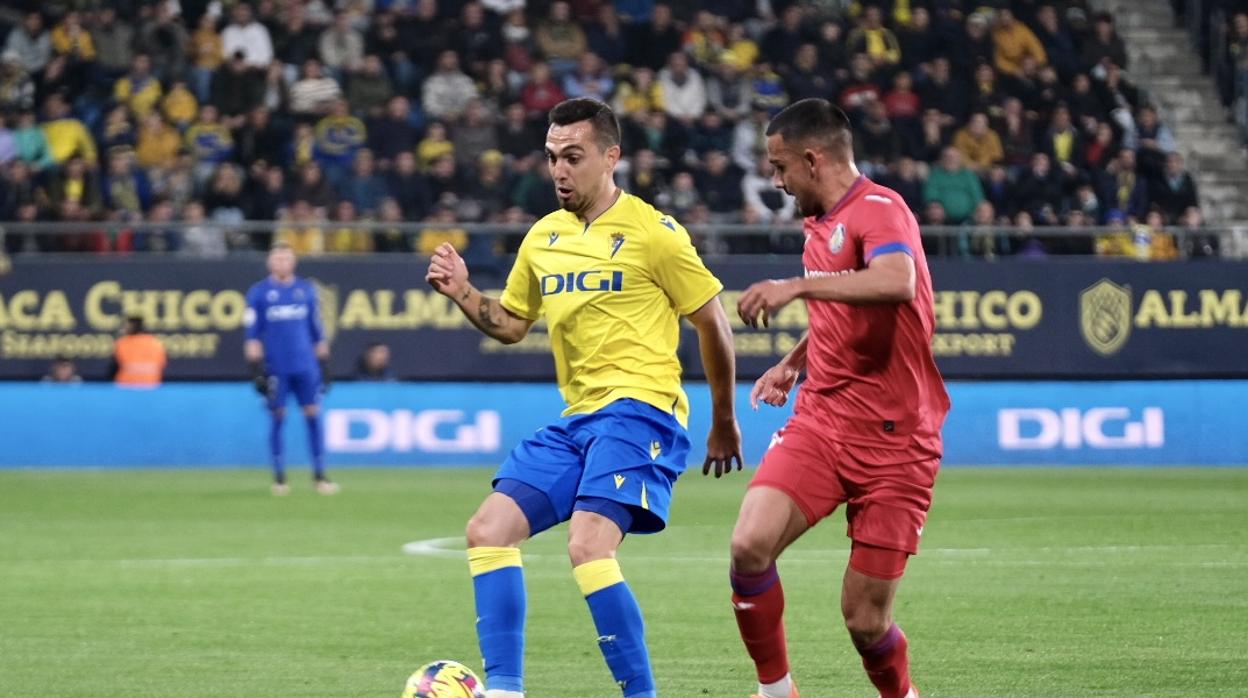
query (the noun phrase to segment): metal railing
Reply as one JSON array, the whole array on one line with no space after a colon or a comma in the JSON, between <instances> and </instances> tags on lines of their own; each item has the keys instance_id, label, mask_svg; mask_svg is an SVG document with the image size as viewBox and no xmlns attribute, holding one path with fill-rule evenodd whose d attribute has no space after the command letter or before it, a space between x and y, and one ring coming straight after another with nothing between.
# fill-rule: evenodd
<instances>
[{"instance_id":1,"label":"metal railing","mask_svg":"<svg viewBox=\"0 0 1248 698\"><path fill-rule=\"evenodd\" d=\"M383 236L404 241L401 246L377 252L420 253L423 235L458 236L480 254L499 256L513 252L532 225L443 222L396 222L311 220L294 223L288 221L190 222L0 222L0 250L16 257L25 254L131 254L135 256L161 253L205 256L261 254L274 239L282 239L288 230L296 230L324 238L319 251L303 251L305 255L359 254L368 251L348 252L323 244L342 231L379 241ZM1154 229L1138 225L1084 227L924 226L920 229L930 256L984 257L1039 256L1086 256L1095 254L1160 259L1219 256L1225 258L1248 258L1248 222L1191 228L1175 226ZM704 256L797 253L804 244L801 223L792 221L767 225L723 224L691 224L686 227ZM187 244L188 236L219 238L218 255L201 254L202 247ZM65 241L80 241L91 238L98 244L67 247ZM156 236L163 238L158 250L141 243ZM1152 247L1151 258L1143 247Z\"/></svg>"}]
</instances>

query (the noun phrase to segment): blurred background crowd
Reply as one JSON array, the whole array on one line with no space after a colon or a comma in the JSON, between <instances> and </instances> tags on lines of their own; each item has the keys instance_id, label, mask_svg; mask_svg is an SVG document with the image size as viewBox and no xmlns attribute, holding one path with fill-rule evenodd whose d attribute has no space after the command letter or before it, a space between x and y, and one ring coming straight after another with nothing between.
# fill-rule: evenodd
<instances>
[{"instance_id":1,"label":"blurred background crowd","mask_svg":"<svg viewBox=\"0 0 1248 698\"><path fill-rule=\"evenodd\" d=\"M619 184L690 225L781 224L796 217L792 202L771 185L762 132L770 116L790 102L811 96L833 99L852 117L859 168L899 192L925 225L968 226L982 233L941 240L938 252L962 255L1135 254L1132 227L1201 226L1196 186L1168 124L1128 75L1128 57L1111 15L1093 12L1083 0L1018 2L782 0L615 0L262 0L255 2L61 0L6 7L0 52L0 221L111 224L97 232L52 236L10 233L3 238L7 253L145 251L211 256L265 248L277 236L301 253L426 252L444 239L470 248L465 223L528 223L558 207L542 153L546 110L567 97L593 96L613 105L624 127ZM699 235L699 244L730 252L784 251L794 241L772 236L717 239ZM1124 236L1039 238L1027 234L1034 226L1121 226ZM1153 258L1214 252L1212 241L1188 236L1189 250L1162 234L1149 239ZM1232 27L1248 47L1248 17L1236 16ZM248 230L243 221L280 221L269 231ZM416 221L428 224L417 233L384 225ZM500 242L484 238L482 254L500 252Z\"/></svg>"}]
</instances>

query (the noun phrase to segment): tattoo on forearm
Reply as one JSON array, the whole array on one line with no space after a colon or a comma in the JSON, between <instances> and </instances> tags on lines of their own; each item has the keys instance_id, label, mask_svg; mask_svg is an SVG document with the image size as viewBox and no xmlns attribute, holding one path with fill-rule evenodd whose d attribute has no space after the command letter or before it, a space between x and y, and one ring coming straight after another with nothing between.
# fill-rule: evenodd
<instances>
[{"instance_id":1,"label":"tattoo on forearm","mask_svg":"<svg viewBox=\"0 0 1248 698\"><path fill-rule=\"evenodd\" d=\"M471 288L466 288L461 295L459 299L461 301L466 301L470 297L471 293Z\"/></svg>"},{"instance_id":2,"label":"tattoo on forearm","mask_svg":"<svg viewBox=\"0 0 1248 698\"><path fill-rule=\"evenodd\" d=\"M501 327L501 324L493 318L492 306L490 298L482 296L478 310L478 319L483 329L497 329Z\"/></svg>"}]
</instances>

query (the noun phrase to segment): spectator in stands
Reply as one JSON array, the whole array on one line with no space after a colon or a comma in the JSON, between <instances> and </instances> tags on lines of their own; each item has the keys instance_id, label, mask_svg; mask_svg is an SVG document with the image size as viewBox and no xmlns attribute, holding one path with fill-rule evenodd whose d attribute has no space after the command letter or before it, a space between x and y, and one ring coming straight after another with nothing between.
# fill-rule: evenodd
<instances>
[{"instance_id":1,"label":"spectator in stands","mask_svg":"<svg viewBox=\"0 0 1248 698\"><path fill-rule=\"evenodd\" d=\"M18 53L7 51L0 55L0 110L11 112L33 109L35 102L35 86L34 82L22 66Z\"/></svg>"},{"instance_id":2,"label":"spectator in stands","mask_svg":"<svg viewBox=\"0 0 1248 698\"><path fill-rule=\"evenodd\" d=\"M72 115L69 106L61 94L51 94L44 103L45 120L41 125L47 143L50 156L56 164L62 164L75 157L81 158L87 166L94 166L98 160L95 141L83 123Z\"/></svg>"},{"instance_id":3,"label":"spectator in stands","mask_svg":"<svg viewBox=\"0 0 1248 698\"><path fill-rule=\"evenodd\" d=\"M285 3L285 15L279 31L271 37L276 57L288 67L289 74L294 75L298 67L305 65L309 59L319 59L320 28L312 25L308 20L305 6L302 2Z\"/></svg>"},{"instance_id":4,"label":"spectator in stands","mask_svg":"<svg viewBox=\"0 0 1248 698\"><path fill-rule=\"evenodd\" d=\"M109 372L110 377L118 386L130 388L156 388L162 383L163 373L167 365L167 358L165 348L159 339L145 330L143 316L131 315L126 318L123 335L116 340Z\"/></svg>"},{"instance_id":5,"label":"spectator in stands","mask_svg":"<svg viewBox=\"0 0 1248 698\"><path fill-rule=\"evenodd\" d=\"M153 12L152 17L141 27L135 50L149 55L153 69L158 78L166 81L182 76L188 54L189 34L178 19L172 14L169 3L156 3L152 5ZM233 55L233 48L225 41L223 56Z\"/></svg>"},{"instance_id":6,"label":"spectator in stands","mask_svg":"<svg viewBox=\"0 0 1248 698\"><path fill-rule=\"evenodd\" d=\"M120 146L134 147L136 140L136 135L134 127L130 119L130 111L124 106L116 106L107 112L99 134L98 147L105 151Z\"/></svg>"},{"instance_id":7,"label":"spectator in stands","mask_svg":"<svg viewBox=\"0 0 1248 698\"><path fill-rule=\"evenodd\" d=\"M127 147L119 147L109 151L107 171L101 181L101 192L103 204L109 209L112 219L128 221L140 221L151 203L151 195L150 182L142 169L136 167L134 151Z\"/></svg>"},{"instance_id":8,"label":"spectator in stands","mask_svg":"<svg viewBox=\"0 0 1248 698\"><path fill-rule=\"evenodd\" d=\"M54 53L67 56L73 64L86 63L93 63L96 59L96 52L93 40L90 33L82 26L82 18L79 12L71 10L64 15L60 23L55 26L50 33L50 40Z\"/></svg>"},{"instance_id":9,"label":"spectator in stands","mask_svg":"<svg viewBox=\"0 0 1248 698\"><path fill-rule=\"evenodd\" d=\"M796 213L795 199L774 186L773 177L773 168L767 158L764 156L759 158L756 167L745 176L741 183L745 206L760 223L767 224L793 220Z\"/></svg>"},{"instance_id":10,"label":"spectator in stands","mask_svg":"<svg viewBox=\"0 0 1248 698\"><path fill-rule=\"evenodd\" d=\"M413 151L419 141L418 131L411 121L410 101L405 96L397 95L387 101L385 114L367 122L368 145L373 152L381 169L385 170L389 168L398 153L405 151Z\"/></svg>"},{"instance_id":11,"label":"spectator in stands","mask_svg":"<svg viewBox=\"0 0 1248 698\"><path fill-rule=\"evenodd\" d=\"M941 155L949 144L950 139L943 126L944 116L935 109L926 109L916 133L902 135L907 136L903 143L903 154L921 162L932 163L940 159Z\"/></svg>"},{"instance_id":12,"label":"spectator in stands","mask_svg":"<svg viewBox=\"0 0 1248 698\"><path fill-rule=\"evenodd\" d=\"M391 80L385 72L381 59L376 54L369 54L364 58L360 68L347 79L346 97L353 113L371 118L379 115L394 92Z\"/></svg>"},{"instance_id":13,"label":"spectator in stands","mask_svg":"<svg viewBox=\"0 0 1248 698\"><path fill-rule=\"evenodd\" d=\"M8 36L2 53L14 54L27 74L35 75L41 72L51 59L52 51L50 36L45 29L42 15L38 11L26 13L21 24L13 28Z\"/></svg>"},{"instance_id":14,"label":"spectator in stands","mask_svg":"<svg viewBox=\"0 0 1248 698\"><path fill-rule=\"evenodd\" d=\"M1178 223L1189 209L1199 207L1196 185L1190 174L1185 170L1183 157L1180 153L1172 152L1167 157L1163 176L1153 181L1149 189L1149 200L1169 223Z\"/></svg>"},{"instance_id":15,"label":"spectator in stands","mask_svg":"<svg viewBox=\"0 0 1248 698\"><path fill-rule=\"evenodd\" d=\"M695 124L690 134L688 146L696 156L700 158L712 151L729 152L732 147L732 129L717 112L708 110Z\"/></svg>"},{"instance_id":16,"label":"spectator in stands","mask_svg":"<svg viewBox=\"0 0 1248 698\"><path fill-rule=\"evenodd\" d=\"M991 118L999 118L1002 112L1001 104L1005 101L1006 96L999 83L995 72L992 66L988 64L981 64L975 69L973 83L969 97L968 106L972 113L978 111L983 112Z\"/></svg>"},{"instance_id":17,"label":"spectator in stands","mask_svg":"<svg viewBox=\"0 0 1248 698\"><path fill-rule=\"evenodd\" d=\"M462 253L466 252L469 241L468 233L457 224L454 207L444 204L435 205L435 211L428 221L430 225L422 229L417 235L413 245L413 251L419 254L429 256L440 244L449 243Z\"/></svg>"},{"instance_id":18,"label":"spectator in stands","mask_svg":"<svg viewBox=\"0 0 1248 698\"><path fill-rule=\"evenodd\" d=\"M1058 215L1063 209L1063 199L1066 183L1063 174L1053 168L1049 155L1043 152L1037 152L1032 155L1030 168L1020 176L1015 189L1016 211L1026 211L1039 225L1055 225L1059 224Z\"/></svg>"},{"instance_id":19,"label":"spectator in stands","mask_svg":"<svg viewBox=\"0 0 1248 698\"><path fill-rule=\"evenodd\" d=\"M1084 151L1083 135L1074 128L1068 108L1060 104L1053 110L1050 124L1039 144L1039 150L1048 156L1052 164L1061 168L1067 176L1074 176L1083 164L1082 158Z\"/></svg>"},{"instance_id":20,"label":"spectator in stands","mask_svg":"<svg viewBox=\"0 0 1248 698\"><path fill-rule=\"evenodd\" d=\"M1072 121L1080 128L1086 132L1094 132L1094 123L1105 117L1105 108L1092 88L1092 83L1089 77L1083 73L1076 73L1071 81L1071 89L1065 100L1071 114Z\"/></svg>"},{"instance_id":21,"label":"spectator in stands","mask_svg":"<svg viewBox=\"0 0 1248 698\"><path fill-rule=\"evenodd\" d=\"M324 170L325 177L333 185L337 185L346 174L350 168L356 152L367 144L367 130L363 121L350 113L348 103L342 99L334 101L328 114L317 122L315 130L316 135L315 158Z\"/></svg>"},{"instance_id":22,"label":"spectator in stands","mask_svg":"<svg viewBox=\"0 0 1248 698\"><path fill-rule=\"evenodd\" d=\"M197 29L190 35L189 46L191 65L189 72L190 83L198 100L209 100L213 73L223 64L225 56L222 38L217 29L216 18L208 12L200 17Z\"/></svg>"},{"instance_id":23,"label":"spectator in stands","mask_svg":"<svg viewBox=\"0 0 1248 698\"><path fill-rule=\"evenodd\" d=\"M210 102L216 107L232 127L242 124L242 116L264 103L264 73L249 67L244 52L236 51L224 66L216 70L210 81Z\"/></svg>"},{"instance_id":24,"label":"spectator in stands","mask_svg":"<svg viewBox=\"0 0 1248 698\"><path fill-rule=\"evenodd\" d=\"M289 200L284 169L277 165L269 165L264 167L260 174L249 179L244 202L247 219L268 221L277 220L281 211L285 208Z\"/></svg>"},{"instance_id":25,"label":"spectator in stands","mask_svg":"<svg viewBox=\"0 0 1248 698\"><path fill-rule=\"evenodd\" d=\"M663 68L669 55L680 50L683 37L673 21L671 8L667 3L655 2L648 22L633 24L629 32L629 63L635 66L643 66L655 71Z\"/></svg>"},{"instance_id":26,"label":"spectator in stands","mask_svg":"<svg viewBox=\"0 0 1248 698\"><path fill-rule=\"evenodd\" d=\"M722 20L710 11L705 9L701 9L696 12L694 21L683 37L681 49L692 58L696 65L705 68L714 66L727 46L727 37L721 26Z\"/></svg>"},{"instance_id":27,"label":"spectator in stands","mask_svg":"<svg viewBox=\"0 0 1248 698\"><path fill-rule=\"evenodd\" d=\"M604 3L598 8L596 20L586 28L588 50L597 55L610 67L627 62L628 48L627 37L616 8L611 3Z\"/></svg>"},{"instance_id":28,"label":"spectator in stands","mask_svg":"<svg viewBox=\"0 0 1248 698\"><path fill-rule=\"evenodd\" d=\"M435 207L439 204L445 204L453 208L458 201L466 185L463 171L458 167L455 159L449 154L436 159L432 164L427 175L427 181Z\"/></svg>"},{"instance_id":29,"label":"spectator in stands","mask_svg":"<svg viewBox=\"0 0 1248 698\"><path fill-rule=\"evenodd\" d=\"M333 220L335 224L329 232L325 244L325 252L333 254L362 253L371 252L374 248L372 234L369 230L359 227L356 207L352 201L344 199L337 202L334 208Z\"/></svg>"},{"instance_id":30,"label":"spectator in stands","mask_svg":"<svg viewBox=\"0 0 1248 698\"><path fill-rule=\"evenodd\" d=\"M687 131L676 122L670 119L665 111L652 111L642 121L632 120L627 126L627 142L652 150L658 158L659 168L666 171L683 162L687 144Z\"/></svg>"},{"instance_id":31,"label":"spectator in stands","mask_svg":"<svg viewBox=\"0 0 1248 698\"><path fill-rule=\"evenodd\" d=\"M1025 113L1023 103L1016 97L1009 97L1004 101L1002 115L995 121L995 130L1001 139L1002 163L1013 171L1028 165L1031 154L1037 146L1031 121Z\"/></svg>"},{"instance_id":32,"label":"spectator in stands","mask_svg":"<svg viewBox=\"0 0 1248 698\"><path fill-rule=\"evenodd\" d=\"M504 168L504 156L499 150L487 150L479 156L475 169L476 175L468 183L463 192L465 201L470 202L468 219L476 221L493 222L500 220L505 210L511 206L511 193L513 182Z\"/></svg>"},{"instance_id":33,"label":"spectator in stands","mask_svg":"<svg viewBox=\"0 0 1248 698\"><path fill-rule=\"evenodd\" d=\"M923 180L919 173L917 163L911 158L902 155L880 178L880 183L896 191L903 199L912 212L917 216L921 213L923 205Z\"/></svg>"},{"instance_id":34,"label":"spectator in stands","mask_svg":"<svg viewBox=\"0 0 1248 698\"><path fill-rule=\"evenodd\" d=\"M405 222L403 213L397 201L392 198L386 198L381 204L378 217L378 222L387 224L387 227L374 231L375 252L405 252L409 251L407 236L399 226Z\"/></svg>"},{"instance_id":35,"label":"spectator in stands","mask_svg":"<svg viewBox=\"0 0 1248 698\"><path fill-rule=\"evenodd\" d=\"M411 220L423 220L432 212L432 195L426 179L419 170L416 157L411 151L402 151L395 157L393 170L388 177L389 192L401 209L405 217Z\"/></svg>"},{"instance_id":36,"label":"spectator in stands","mask_svg":"<svg viewBox=\"0 0 1248 698\"><path fill-rule=\"evenodd\" d=\"M1084 148L1083 160L1085 167L1094 172L1104 170L1117 151L1118 146L1112 126L1106 122L1098 122L1093 140Z\"/></svg>"},{"instance_id":37,"label":"spectator in stands","mask_svg":"<svg viewBox=\"0 0 1248 698\"><path fill-rule=\"evenodd\" d=\"M779 24L773 27L764 34L759 47L762 60L775 64L786 64L791 63L795 52L800 45L807 40L802 25L804 17L804 9L800 4L794 3L784 9L781 15Z\"/></svg>"},{"instance_id":38,"label":"spectator in stands","mask_svg":"<svg viewBox=\"0 0 1248 698\"><path fill-rule=\"evenodd\" d=\"M500 59L493 59L486 64L484 77L479 84L480 99L490 113L497 115L502 113L504 107L517 99L521 85L520 76L512 74L504 60Z\"/></svg>"},{"instance_id":39,"label":"spectator in stands","mask_svg":"<svg viewBox=\"0 0 1248 698\"><path fill-rule=\"evenodd\" d=\"M556 0L551 3L548 17L539 23L534 36L537 45L556 75L562 75L575 69L579 57L586 52L588 44L584 30L572 19L569 3L563 0Z\"/></svg>"},{"instance_id":40,"label":"spectator in stands","mask_svg":"<svg viewBox=\"0 0 1248 698\"><path fill-rule=\"evenodd\" d=\"M851 123L861 119L870 103L881 100L884 94L878 83L874 67L867 54L859 53L853 56L850 65L850 75L839 96L839 105L850 115Z\"/></svg>"},{"instance_id":41,"label":"spectator in stands","mask_svg":"<svg viewBox=\"0 0 1248 698\"><path fill-rule=\"evenodd\" d=\"M62 355L58 355L53 361L49 368L48 373L43 376L41 382L46 383L69 384L81 384L83 381L82 377L78 374L75 363L69 357Z\"/></svg>"},{"instance_id":42,"label":"spectator in stands","mask_svg":"<svg viewBox=\"0 0 1248 698\"><path fill-rule=\"evenodd\" d=\"M718 113L728 122L736 123L748 118L752 107L753 91L750 82L744 78L742 71L742 63L734 54L726 56L716 65L715 70L706 81L708 107Z\"/></svg>"},{"instance_id":43,"label":"spectator in stands","mask_svg":"<svg viewBox=\"0 0 1248 698\"><path fill-rule=\"evenodd\" d=\"M674 176L670 193L670 205L672 213L682 219L687 218L691 211L700 206L706 206L697 187L693 174L687 171L679 171ZM709 207L707 207L708 215L708 222L710 222Z\"/></svg>"},{"instance_id":44,"label":"spectator in stands","mask_svg":"<svg viewBox=\"0 0 1248 698\"><path fill-rule=\"evenodd\" d=\"M612 103L613 110L621 119L664 108L663 87L655 80L655 72L643 66L635 69L618 83Z\"/></svg>"},{"instance_id":45,"label":"spectator in stands","mask_svg":"<svg viewBox=\"0 0 1248 698\"><path fill-rule=\"evenodd\" d=\"M887 114L887 108L882 101L877 100L869 103L865 116L858 121L854 128L855 159L863 173L872 178L878 177L887 171L887 165L898 157L901 147L899 134Z\"/></svg>"},{"instance_id":46,"label":"spectator in stands","mask_svg":"<svg viewBox=\"0 0 1248 698\"><path fill-rule=\"evenodd\" d=\"M1004 158L1004 150L999 136L989 125L988 116L982 112L976 112L971 115L967 125L955 134L953 144L961 153L969 168L978 174L982 174Z\"/></svg>"},{"instance_id":47,"label":"spectator in stands","mask_svg":"<svg viewBox=\"0 0 1248 698\"><path fill-rule=\"evenodd\" d=\"M1096 225L1100 223L1103 216L1100 201L1096 195L1094 187L1086 183L1082 183L1076 188L1069 207L1072 213L1077 212L1081 213L1085 221L1082 225Z\"/></svg>"},{"instance_id":48,"label":"spectator in stands","mask_svg":"<svg viewBox=\"0 0 1248 698\"><path fill-rule=\"evenodd\" d=\"M794 64L785 77L785 89L791 100L796 101L808 98L820 98L827 99L833 97L837 88L831 77L819 68L817 50L814 44L807 43L802 45L796 53Z\"/></svg>"},{"instance_id":49,"label":"spectator in stands","mask_svg":"<svg viewBox=\"0 0 1248 698\"><path fill-rule=\"evenodd\" d=\"M899 26L897 33L897 38L900 49L901 66L907 71L926 70L932 61L940 52L940 40L931 24L931 14L925 6L912 7L910 23Z\"/></svg>"},{"instance_id":50,"label":"spectator in stands","mask_svg":"<svg viewBox=\"0 0 1248 698\"><path fill-rule=\"evenodd\" d=\"M322 218L308 201L296 198L291 206L285 212L282 218L283 225L276 230L275 241L288 245L300 256L324 253L325 249L324 232L318 221Z\"/></svg>"},{"instance_id":51,"label":"spectator in stands","mask_svg":"<svg viewBox=\"0 0 1248 698\"><path fill-rule=\"evenodd\" d=\"M347 12L337 12L332 25L321 33L318 43L318 52L322 63L330 74L336 77L340 82L345 81L350 74L359 69L363 61L364 53L364 36L352 26L351 17Z\"/></svg>"},{"instance_id":52,"label":"spectator in stands","mask_svg":"<svg viewBox=\"0 0 1248 698\"><path fill-rule=\"evenodd\" d=\"M920 102L924 109L935 109L942 117L942 128L950 124L964 120L967 113L968 96L965 81L954 79L950 59L941 55L933 60L930 75L918 90Z\"/></svg>"},{"instance_id":53,"label":"spectator in stands","mask_svg":"<svg viewBox=\"0 0 1248 698\"><path fill-rule=\"evenodd\" d=\"M1079 53L1074 40L1066 29L1061 24L1055 7L1051 4L1045 4L1036 9L1036 29L1035 34L1041 45L1050 65L1054 66L1063 81L1069 81L1081 68Z\"/></svg>"},{"instance_id":54,"label":"spectator in stands","mask_svg":"<svg viewBox=\"0 0 1248 698\"><path fill-rule=\"evenodd\" d=\"M631 194L651 203L662 210L667 204L668 196L666 179L662 173L657 170L657 161L654 153L646 148L635 150L631 159L626 189Z\"/></svg>"},{"instance_id":55,"label":"spectator in stands","mask_svg":"<svg viewBox=\"0 0 1248 698\"><path fill-rule=\"evenodd\" d=\"M997 228L995 210L991 202L984 200L977 205L971 218L965 222L956 240L956 253L963 258L980 257L990 260L1011 252L1009 235Z\"/></svg>"},{"instance_id":56,"label":"spectator in stands","mask_svg":"<svg viewBox=\"0 0 1248 698\"><path fill-rule=\"evenodd\" d=\"M491 61L502 56L502 48L499 33L494 22L488 19L480 2L465 2L460 13L460 20L454 30L458 40L458 51L469 71L476 76L484 73L486 65Z\"/></svg>"},{"instance_id":57,"label":"spectator in stands","mask_svg":"<svg viewBox=\"0 0 1248 698\"><path fill-rule=\"evenodd\" d=\"M451 138L457 163L461 168L472 167L484 152L498 149L497 133L492 115L479 100L474 100L468 104L462 121L452 128Z\"/></svg>"},{"instance_id":58,"label":"spectator in stands","mask_svg":"<svg viewBox=\"0 0 1248 698\"><path fill-rule=\"evenodd\" d=\"M1123 148L1118 151L1117 157L1109 163L1105 171L1099 178L1098 197L1105 202L1107 208L1120 210L1127 219L1133 221L1143 220L1148 210L1148 201L1147 180L1137 172L1135 152L1129 148Z\"/></svg>"},{"instance_id":59,"label":"spectator in stands","mask_svg":"<svg viewBox=\"0 0 1248 698\"><path fill-rule=\"evenodd\" d=\"M544 136L539 124L528 119L524 105L519 102L512 102L503 109L503 119L496 125L496 140L502 153L512 162L525 156L539 148Z\"/></svg>"},{"instance_id":60,"label":"spectator in stands","mask_svg":"<svg viewBox=\"0 0 1248 698\"><path fill-rule=\"evenodd\" d=\"M521 91L520 98L526 109L531 119L544 119L548 111L566 98L562 89L554 79L548 64L544 62L535 62L530 71L529 80Z\"/></svg>"},{"instance_id":61,"label":"spectator in stands","mask_svg":"<svg viewBox=\"0 0 1248 698\"><path fill-rule=\"evenodd\" d=\"M159 81L151 73L150 56L140 53L134 56L130 70L116 81L113 90L113 97L116 102L124 105L140 119L155 108L162 95L162 88Z\"/></svg>"},{"instance_id":62,"label":"spectator in stands","mask_svg":"<svg viewBox=\"0 0 1248 698\"><path fill-rule=\"evenodd\" d=\"M331 207L336 197L331 186L318 162L312 161L302 165L297 178L291 192L291 199L298 201L302 201L312 207L318 217L323 217Z\"/></svg>"},{"instance_id":63,"label":"spectator in stands","mask_svg":"<svg viewBox=\"0 0 1248 698\"><path fill-rule=\"evenodd\" d=\"M943 150L939 165L932 168L924 187L924 203L938 202L941 206L942 216L951 223L960 223L968 218L984 196L981 183L975 173L963 164L961 151L953 147L948 147Z\"/></svg>"},{"instance_id":64,"label":"spectator in stands","mask_svg":"<svg viewBox=\"0 0 1248 698\"><path fill-rule=\"evenodd\" d=\"M1138 110L1136 116L1136 155L1140 169L1148 177L1158 177L1164 169L1167 157L1176 150L1177 145L1173 134L1167 126L1159 121L1155 107L1147 104Z\"/></svg>"},{"instance_id":65,"label":"spectator in stands","mask_svg":"<svg viewBox=\"0 0 1248 698\"><path fill-rule=\"evenodd\" d=\"M245 2L236 4L231 11L231 23L222 31L222 56L229 57L242 50L247 65L259 69L266 68L274 58L273 45L269 31L263 24L253 18L250 5Z\"/></svg>"},{"instance_id":66,"label":"spectator in stands","mask_svg":"<svg viewBox=\"0 0 1248 698\"><path fill-rule=\"evenodd\" d=\"M1121 69L1127 69L1127 55L1124 43L1117 34L1114 24L1113 16L1106 11L1095 15L1092 35L1083 39L1082 56L1082 63L1086 66L1103 68L1106 62L1111 63Z\"/></svg>"},{"instance_id":67,"label":"spectator in stands","mask_svg":"<svg viewBox=\"0 0 1248 698\"><path fill-rule=\"evenodd\" d=\"M847 37L847 49L852 54L866 54L876 67L894 66L901 61L901 48L898 40L891 30L884 27L880 7L869 4L865 9L860 23Z\"/></svg>"},{"instance_id":68,"label":"spectator in stands","mask_svg":"<svg viewBox=\"0 0 1248 698\"><path fill-rule=\"evenodd\" d=\"M383 342L374 341L368 343L358 359L355 379L361 381L386 382L392 382L396 380L393 370L390 364L391 358L390 348Z\"/></svg>"},{"instance_id":69,"label":"spectator in stands","mask_svg":"<svg viewBox=\"0 0 1248 698\"><path fill-rule=\"evenodd\" d=\"M90 29L97 56L97 65L104 80L115 79L129 69L133 56L134 31L130 22L118 20L117 9L106 4L96 12L94 21Z\"/></svg>"},{"instance_id":70,"label":"spectator in stands","mask_svg":"<svg viewBox=\"0 0 1248 698\"><path fill-rule=\"evenodd\" d=\"M318 59L312 58L304 62L301 77L289 88L289 109L297 116L308 117L326 113L331 105L341 98L342 92L339 83L333 78L324 74Z\"/></svg>"},{"instance_id":71,"label":"spectator in stands","mask_svg":"<svg viewBox=\"0 0 1248 698\"><path fill-rule=\"evenodd\" d=\"M226 257L228 250L225 235L221 227L209 224L205 220L203 205L197 201L189 202L183 209L181 217L185 224L182 230L182 240L178 251L183 255L199 259L204 258L208 259Z\"/></svg>"},{"instance_id":72,"label":"spectator in stands","mask_svg":"<svg viewBox=\"0 0 1248 698\"><path fill-rule=\"evenodd\" d=\"M740 216L745 203L742 187L743 174L722 151L709 151L702 162L702 169L694 179L702 200L708 206L713 222L731 222Z\"/></svg>"},{"instance_id":73,"label":"spectator in stands","mask_svg":"<svg viewBox=\"0 0 1248 698\"><path fill-rule=\"evenodd\" d=\"M1016 19L1012 10L1007 7L1003 7L997 10L997 21L992 33L994 48L994 65L999 72L1008 75L1018 75L1021 71L1021 63L1025 57L1029 57L1035 61L1036 65L1045 65L1049 61L1042 44L1033 32L1024 24Z\"/></svg>"},{"instance_id":74,"label":"spectator in stands","mask_svg":"<svg viewBox=\"0 0 1248 698\"><path fill-rule=\"evenodd\" d=\"M191 93L184 81L175 80L161 102L160 108L166 119L172 124L181 129L186 127L193 122L198 114L199 102L195 95Z\"/></svg>"},{"instance_id":75,"label":"spectator in stands","mask_svg":"<svg viewBox=\"0 0 1248 698\"><path fill-rule=\"evenodd\" d=\"M958 75L967 75L973 73L978 66L993 63L995 59L995 44L989 32L989 16L982 10L977 10L968 16L963 34L954 38L948 46L950 57Z\"/></svg>"},{"instance_id":76,"label":"spectator in stands","mask_svg":"<svg viewBox=\"0 0 1248 698\"><path fill-rule=\"evenodd\" d=\"M248 113L244 124L236 133L237 160L249 168L258 161L268 164L282 163L284 154L283 149L290 136L287 130L279 124L275 122L269 109L263 106L257 106Z\"/></svg>"},{"instance_id":77,"label":"spectator in stands","mask_svg":"<svg viewBox=\"0 0 1248 698\"><path fill-rule=\"evenodd\" d=\"M187 129L184 135L186 147L196 161L197 182L206 179L219 163L225 162L232 158L234 151L233 135L230 129L219 120L217 108L209 103L201 106L198 120Z\"/></svg>"},{"instance_id":78,"label":"spectator in stands","mask_svg":"<svg viewBox=\"0 0 1248 698\"><path fill-rule=\"evenodd\" d=\"M706 109L708 103L705 85L701 75L689 65L689 58L683 53L678 52L669 55L668 64L658 75L659 82L662 87L664 98L664 108L668 115L687 126L692 124Z\"/></svg>"},{"instance_id":79,"label":"spectator in stands","mask_svg":"<svg viewBox=\"0 0 1248 698\"><path fill-rule=\"evenodd\" d=\"M605 102L609 101L615 87L615 82L598 56L587 52L580 57L577 69L567 74L563 80L564 93L569 98L588 97Z\"/></svg>"},{"instance_id":80,"label":"spectator in stands","mask_svg":"<svg viewBox=\"0 0 1248 698\"><path fill-rule=\"evenodd\" d=\"M177 252L181 243L181 230L172 224L175 218L175 211L171 202L162 198L156 198L151 201L146 221L149 225L161 227L148 228L134 233L133 244L134 251L159 254Z\"/></svg>"},{"instance_id":81,"label":"spectator in stands","mask_svg":"<svg viewBox=\"0 0 1248 698\"><path fill-rule=\"evenodd\" d=\"M473 80L459 70L459 56L453 51L448 50L439 55L436 72L425 81L422 90L422 103L424 111L429 117L445 120L453 120L461 115L470 101L477 97L477 89Z\"/></svg>"},{"instance_id":82,"label":"spectator in stands","mask_svg":"<svg viewBox=\"0 0 1248 698\"><path fill-rule=\"evenodd\" d=\"M356 212L365 217L370 217L376 213L382 200L389 196L389 188L385 180L376 173L374 157L370 150L363 148L356 152L350 176L344 179L340 187L340 197L352 203Z\"/></svg>"}]
</instances>

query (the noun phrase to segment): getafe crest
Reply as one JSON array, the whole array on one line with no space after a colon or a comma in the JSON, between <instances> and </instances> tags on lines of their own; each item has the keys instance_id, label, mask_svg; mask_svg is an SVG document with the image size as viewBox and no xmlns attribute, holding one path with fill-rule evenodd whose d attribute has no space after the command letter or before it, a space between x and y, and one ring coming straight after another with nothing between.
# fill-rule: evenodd
<instances>
[{"instance_id":1,"label":"getafe crest","mask_svg":"<svg viewBox=\"0 0 1248 698\"><path fill-rule=\"evenodd\" d=\"M1126 342L1130 334L1132 317L1132 301L1130 287L1120 286L1107 279L1102 279L1080 293L1080 326L1082 335L1089 347L1101 356L1109 356L1119 351Z\"/></svg>"},{"instance_id":2,"label":"getafe crest","mask_svg":"<svg viewBox=\"0 0 1248 698\"><path fill-rule=\"evenodd\" d=\"M829 240L829 245L830 251L834 254L839 253L843 247L845 238L845 229L843 224L838 223L835 227L833 232Z\"/></svg>"}]
</instances>

